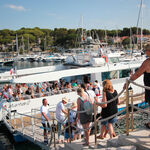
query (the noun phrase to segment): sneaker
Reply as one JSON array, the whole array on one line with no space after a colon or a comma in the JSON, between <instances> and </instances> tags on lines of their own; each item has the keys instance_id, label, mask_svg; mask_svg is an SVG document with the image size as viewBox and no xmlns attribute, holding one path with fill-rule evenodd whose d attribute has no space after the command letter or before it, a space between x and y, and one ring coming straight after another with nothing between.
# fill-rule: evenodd
<instances>
[{"instance_id":1,"label":"sneaker","mask_svg":"<svg viewBox=\"0 0 150 150\"><path fill-rule=\"evenodd\" d=\"M48 144L48 140L44 140L44 144L48 145L46 144Z\"/></svg>"}]
</instances>

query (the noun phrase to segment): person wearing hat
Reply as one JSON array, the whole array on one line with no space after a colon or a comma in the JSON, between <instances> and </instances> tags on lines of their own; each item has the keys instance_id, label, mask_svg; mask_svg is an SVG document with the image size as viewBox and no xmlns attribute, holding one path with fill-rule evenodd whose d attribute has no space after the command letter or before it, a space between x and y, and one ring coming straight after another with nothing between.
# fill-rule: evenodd
<instances>
[{"instance_id":1,"label":"person wearing hat","mask_svg":"<svg viewBox=\"0 0 150 150\"><path fill-rule=\"evenodd\" d=\"M150 43L145 46L145 50L144 51L147 57L147 58L142 64L138 70L132 75L131 74L130 80L134 81L135 80L140 77L140 76L144 74L144 79L143 77L144 84L145 86L149 86L150 88ZM148 102L149 106L150 104L150 90L145 89L145 102ZM149 128L150 130L150 122L149 122L145 124L147 128ZM124 86L124 90L126 87L126 83Z\"/></svg>"},{"instance_id":2,"label":"person wearing hat","mask_svg":"<svg viewBox=\"0 0 150 150\"><path fill-rule=\"evenodd\" d=\"M76 102L72 102L72 104L70 108L70 115L69 113L70 117L70 122L71 126L70 126L71 140L73 140L73 133L75 132L76 128L72 127L75 126L76 122L76 115L77 115L76 111L73 110L77 110L77 103ZM64 133L65 137L65 139L68 143L69 141L69 129L68 127L65 131L65 135ZM68 123L68 118L66 121L66 128L69 124Z\"/></svg>"},{"instance_id":3,"label":"person wearing hat","mask_svg":"<svg viewBox=\"0 0 150 150\"><path fill-rule=\"evenodd\" d=\"M63 105L67 104L68 100L65 96L64 98L63 96L62 101L59 102L56 107L56 119L58 122L58 143L60 143L61 139L60 141L61 130L61 126L66 123L64 121L65 119L65 115L69 114L67 112L67 110L65 110L65 106Z\"/></svg>"}]
</instances>

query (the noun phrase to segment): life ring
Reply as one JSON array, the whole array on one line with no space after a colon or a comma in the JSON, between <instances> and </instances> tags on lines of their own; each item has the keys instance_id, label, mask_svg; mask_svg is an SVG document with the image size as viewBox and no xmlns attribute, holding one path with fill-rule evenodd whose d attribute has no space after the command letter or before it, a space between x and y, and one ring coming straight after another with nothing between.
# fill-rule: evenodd
<instances>
[{"instance_id":1,"label":"life ring","mask_svg":"<svg viewBox=\"0 0 150 150\"><path fill-rule=\"evenodd\" d=\"M105 59L105 63L107 63L107 56L104 55L101 57Z\"/></svg>"}]
</instances>

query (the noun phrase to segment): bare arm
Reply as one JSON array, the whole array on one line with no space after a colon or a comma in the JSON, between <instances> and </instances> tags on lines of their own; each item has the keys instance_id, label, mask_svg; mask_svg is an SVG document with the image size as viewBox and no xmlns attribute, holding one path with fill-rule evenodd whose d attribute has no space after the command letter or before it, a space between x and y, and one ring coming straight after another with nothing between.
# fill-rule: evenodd
<instances>
[{"instance_id":1,"label":"bare arm","mask_svg":"<svg viewBox=\"0 0 150 150\"><path fill-rule=\"evenodd\" d=\"M45 114L43 111L42 114L46 120L47 122L49 119Z\"/></svg>"},{"instance_id":2,"label":"bare arm","mask_svg":"<svg viewBox=\"0 0 150 150\"><path fill-rule=\"evenodd\" d=\"M68 113L66 110L62 109L62 112L67 115Z\"/></svg>"},{"instance_id":3,"label":"bare arm","mask_svg":"<svg viewBox=\"0 0 150 150\"><path fill-rule=\"evenodd\" d=\"M102 102L107 102L106 96L106 92L103 92L103 95ZM97 105L103 107L101 108L106 108L107 106L107 104L99 104Z\"/></svg>"},{"instance_id":4,"label":"bare arm","mask_svg":"<svg viewBox=\"0 0 150 150\"><path fill-rule=\"evenodd\" d=\"M146 70L148 64L148 60L145 60L140 67L130 78L130 80L134 81L135 80L141 76ZM126 89L126 82L123 87L123 89Z\"/></svg>"},{"instance_id":5,"label":"bare arm","mask_svg":"<svg viewBox=\"0 0 150 150\"><path fill-rule=\"evenodd\" d=\"M134 81L135 80L141 76L146 70L147 64L148 66L148 62L149 61L145 60L140 67L130 78L130 80Z\"/></svg>"},{"instance_id":6,"label":"bare arm","mask_svg":"<svg viewBox=\"0 0 150 150\"><path fill-rule=\"evenodd\" d=\"M118 105L120 105L120 98L118 96Z\"/></svg>"}]
</instances>

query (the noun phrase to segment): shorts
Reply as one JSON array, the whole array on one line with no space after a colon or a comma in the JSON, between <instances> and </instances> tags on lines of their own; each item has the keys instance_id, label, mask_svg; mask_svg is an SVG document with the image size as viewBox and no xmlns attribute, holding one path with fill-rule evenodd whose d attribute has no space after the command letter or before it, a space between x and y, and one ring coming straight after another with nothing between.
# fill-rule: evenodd
<instances>
[{"instance_id":1,"label":"shorts","mask_svg":"<svg viewBox=\"0 0 150 150\"><path fill-rule=\"evenodd\" d=\"M44 130L45 133L48 129L48 132L50 130L50 126L48 122L47 123L47 127L45 123L42 123Z\"/></svg>"},{"instance_id":2,"label":"shorts","mask_svg":"<svg viewBox=\"0 0 150 150\"><path fill-rule=\"evenodd\" d=\"M69 139L69 133L67 132L65 132L65 136L64 134L65 140ZM71 132L71 139L73 139L73 134Z\"/></svg>"},{"instance_id":3,"label":"shorts","mask_svg":"<svg viewBox=\"0 0 150 150\"><path fill-rule=\"evenodd\" d=\"M106 121L101 122L101 124L106 126L109 122L110 123L113 124L117 122L117 117L115 117Z\"/></svg>"}]
</instances>

